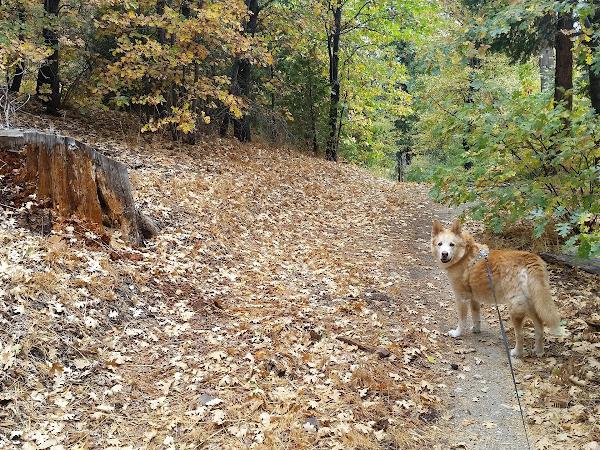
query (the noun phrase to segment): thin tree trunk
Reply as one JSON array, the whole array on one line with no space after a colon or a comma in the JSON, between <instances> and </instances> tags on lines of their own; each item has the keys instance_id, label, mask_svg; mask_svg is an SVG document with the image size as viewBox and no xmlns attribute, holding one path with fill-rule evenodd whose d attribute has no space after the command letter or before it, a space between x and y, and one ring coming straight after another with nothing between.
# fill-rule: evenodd
<instances>
[{"instance_id":1,"label":"thin tree trunk","mask_svg":"<svg viewBox=\"0 0 600 450\"><path fill-rule=\"evenodd\" d=\"M346 107L345 105L347 101L347 99L348 93L346 92L343 104L340 110L338 126L337 132L336 143L335 152L336 150L336 155L339 154L339 143L341 142L341 138L343 123L343 118L346 111Z\"/></svg>"},{"instance_id":2,"label":"thin tree trunk","mask_svg":"<svg viewBox=\"0 0 600 450\"><path fill-rule=\"evenodd\" d=\"M553 83L553 76L555 68L554 47L547 47L542 50L539 60L540 72L540 88L541 92L546 92L552 89Z\"/></svg>"},{"instance_id":3,"label":"thin tree trunk","mask_svg":"<svg viewBox=\"0 0 600 450\"><path fill-rule=\"evenodd\" d=\"M481 66L481 61L478 57L473 57L468 59L468 64L470 68L469 77L469 85L465 99L465 103L470 104L474 103L475 98L475 94L477 90L474 83L476 74L476 70ZM466 138L462 138L462 146L466 154L470 150L468 142ZM466 161L462 166L467 170L471 169L474 164L470 161ZM470 134L473 125L470 121L467 125L468 129L466 134ZM479 43L477 43L477 47L479 47Z\"/></svg>"},{"instance_id":4,"label":"thin tree trunk","mask_svg":"<svg viewBox=\"0 0 600 450\"><path fill-rule=\"evenodd\" d=\"M230 115L228 111L226 111L224 116L220 124L219 129L219 135L222 137L226 137L228 131L230 119Z\"/></svg>"},{"instance_id":5,"label":"thin tree trunk","mask_svg":"<svg viewBox=\"0 0 600 450\"><path fill-rule=\"evenodd\" d=\"M20 90L23 78L25 71L25 64L26 63L22 62L17 65L9 87L9 91L17 94ZM18 20L21 26L25 20L25 13L22 5L19 3L17 7L18 9L17 14ZM18 39L23 40L24 36L20 34Z\"/></svg>"},{"instance_id":6,"label":"thin tree trunk","mask_svg":"<svg viewBox=\"0 0 600 450\"><path fill-rule=\"evenodd\" d=\"M164 92L165 102L157 104L155 109L151 108L151 115L157 115L162 118L168 115L172 104L172 89L170 89L166 92ZM166 29L158 25L155 30L157 42L163 47L167 45L167 36ZM165 14L165 9L167 4L167 0L156 0L156 7L155 5L156 14L161 17ZM177 139L173 133L173 127L171 127L172 139Z\"/></svg>"},{"instance_id":7,"label":"thin tree trunk","mask_svg":"<svg viewBox=\"0 0 600 450\"><path fill-rule=\"evenodd\" d=\"M270 68L271 94L270 92L271 106L270 104L271 109L270 113L271 137L271 143L275 143L277 139L276 124L276 114L275 110L276 102L275 91L273 87L274 75L274 68L272 64Z\"/></svg>"},{"instance_id":8,"label":"thin tree trunk","mask_svg":"<svg viewBox=\"0 0 600 450\"><path fill-rule=\"evenodd\" d=\"M593 65L588 65L589 89L589 94L592 106L597 116L600 115L600 70L594 70ZM599 53L600 49L600 38L596 37L592 37L591 41L588 44L591 50L593 57L593 64L600 57ZM597 29L598 25L600 25L600 2L595 1L596 10L593 16L589 20L588 26L593 29Z\"/></svg>"},{"instance_id":9,"label":"thin tree trunk","mask_svg":"<svg viewBox=\"0 0 600 450\"><path fill-rule=\"evenodd\" d=\"M316 116L315 114L313 89L312 76L309 76L308 97L310 117L311 136L312 142L312 149L314 154L318 155L319 151L317 135Z\"/></svg>"},{"instance_id":10,"label":"thin tree trunk","mask_svg":"<svg viewBox=\"0 0 600 450\"><path fill-rule=\"evenodd\" d=\"M20 89L23 77L25 71L25 67L24 63L19 63L15 69L15 70L9 89L10 92L17 93L21 90Z\"/></svg>"},{"instance_id":11,"label":"thin tree trunk","mask_svg":"<svg viewBox=\"0 0 600 450\"><path fill-rule=\"evenodd\" d=\"M334 24L331 33L328 37L329 69L330 98L329 119L329 136L326 151L326 160L337 161L338 157L337 148L338 150L338 135L337 131L338 123L338 112L340 97L339 62L339 51L341 31L342 5L336 5L332 11L333 12Z\"/></svg>"},{"instance_id":12,"label":"thin tree trunk","mask_svg":"<svg viewBox=\"0 0 600 450\"><path fill-rule=\"evenodd\" d=\"M191 105L192 113L197 114L198 106L198 101L195 94L196 90L196 86L198 82L199 78L199 67L198 63L194 63L193 80L193 86L194 96ZM196 142L197 129L196 129L192 132L184 135L184 142L191 144L195 144ZM196 119L196 128L198 127L198 122ZM184 78L185 81L185 75Z\"/></svg>"},{"instance_id":13,"label":"thin tree trunk","mask_svg":"<svg viewBox=\"0 0 600 450\"><path fill-rule=\"evenodd\" d=\"M573 105L573 56L572 52L573 44L571 40L571 34L573 30L573 19L571 13L560 13L557 24L557 31L555 39L556 60L555 73L555 89L554 96L555 106L563 102L570 111Z\"/></svg>"},{"instance_id":14,"label":"thin tree trunk","mask_svg":"<svg viewBox=\"0 0 600 450\"><path fill-rule=\"evenodd\" d=\"M161 27L157 27L156 32L157 30L157 41L162 45L166 43L166 31L165 29ZM162 16L164 15L166 3L166 0L157 0L156 5L156 11L157 15Z\"/></svg>"},{"instance_id":15,"label":"thin tree trunk","mask_svg":"<svg viewBox=\"0 0 600 450\"><path fill-rule=\"evenodd\" d=\"M57 115L61 106L60 101L59 57L58 33L53 29L44 27L43 32L44 40L47 46L51 47L53 50L52 54L48 57L44 65L39 69L37 78L36 93L38 97L42 97L44 106L49 114ZM58 16L60 0L44 0L44 9L49 15ZM44 86L48 86L50 91L48 94L44 92Z\"/></svg>"},{"instance_id":16,"label":"thin tree trunk","mask_svg":"<svg viewBox=\"0 0 600 450\"><path fill-rule=\"evenodd\" d=\"M589 81L589 94L592 106L596 114L596 115L600 115L600 73L595 71L590 65L588 69Z\"/></svg>"},{"instance_id":17,"label":"thin tree trunk","mask_svg":"<svg viewBox=\"0 0 600 450\"><path fill-rule=\"evenodd\" d=\"M398 151L397 153L396 151L397 165L397 181L402 182L403 182L405 178L406 166L408 165L408 161L407 154L405 151Z\"/></svg>"},{"instance_id":18,"label":"thin tree trunk","mask_svg":"<svg viewBox=\"0 0 600 450\"><path fill-rule=\"evenodd\" d=\"M234 64L235 81L232 79L232 84L235 90L234 94L244 96L248 101L250 96L251 86L252 64L249 59L238 59ZM240 118L232 118L234 130L234 135L240 142L247 142L251 141L251 135L250 118L248 113L244 112ZM258 22L258 15L260 11L258 0L247 0L247 8L251 14L244 29L245 35L254 35L256 31Z\"/></svg>"},{"instance_id":19,"label":"thin tree trunk","mask_svg":"<svg viewBox=\"0 0 600 450\"><path fill-rule=\"evenodd\" d=\"M250 79L251 65L249 61L244 59L239 59L235 61L234 66L232 80L232 93L237 96L246 96L249 91L249 83ZM234 137L243 142L249 142L251 139L251 132L248 113L244 113L240 118L232 117L231 120L233 127Z\"/></svg>"}]
</instances>

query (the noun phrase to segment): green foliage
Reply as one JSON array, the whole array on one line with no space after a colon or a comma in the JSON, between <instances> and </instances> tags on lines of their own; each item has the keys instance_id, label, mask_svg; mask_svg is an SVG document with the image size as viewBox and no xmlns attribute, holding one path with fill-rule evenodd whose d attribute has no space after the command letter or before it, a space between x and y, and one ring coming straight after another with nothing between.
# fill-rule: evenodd
<instances>
[{"instance_id":1,"label":"green foliage","mask_svg":"<svg viewBox=\"0 0 600 450\"><path fill-rule=\"evenodd\" d=\"M430 101L429 106L418 104L422 110L417 141L421 156L411 175L413 179L431 177L435 184L432 193L437 200L454 205L469 203L474 218L484 221L494 232L517 222L530 222L535 237L540 237L547 227L554 227L569 248L576 248L581 257L600 255L600 122L585 104L569 113L562 107L553 107L548 94L530 94L533 74L530 64L514 67L495 55L484 60L473 76L468 74L473 70L466 65L449 64L442 69L441 76L425 76L421 78L421 94ZM461 97L470 79L475 89L472 102L466 102ZM473 165L465 169L466 163Z\"/></svg>"},{"instance_id":2,"label":"green foliage","mask_svg":"<svg viewBox=\"0 0 600 450\"><path fill-rule=\"evenodd\" d=\"M341 125L339 154L345 159L390 176L395 168L395 157L401 133L397 126L399 120L412 114L411 97L403 88L410 81L407 69L408 55L415 50L406 43L423 39L437 23L437 5L418 0L374 2L367 0L343 1L342 27L343 31L340 46L340 88L339 120ZM329 102L327 39L325 31L332 24L327 2L316 0L275 1L270 7L267 22L261 33L275 59L272 70L261 70L257 82L257 104L253 107L261 112L259 124L267 130L275 126L274 134L295 137L300 144L311 146L314 132L321 152L329 134L327 118Z\"/></svg>"},{"instance_id":3,"label":"green foliage","mask_svg":"<svg viewBox=\"0 0 600 450\"><path fill-rule=\"evenodd\" d=\"M473 214L496 230L515 222L529 222L536 237L552 226L568 245L584 256L599 254L599 122L587 101L588 73L599 68L600 26L595 4L582 2L474 0L453 3L422 0L340 0L259 0L258 27L253 35L244 28L251 16L245 0L104 0L61 2L58 15L46 13L41 2L9 0L0 3L0 70L4 78L2 112L7 118L14 109L15 98L33 93L38 69L52 52L42 30L52 30L58 37L60 84L63 104L79 108L109 108L134 112L144 118L144 131L170 130L175 138L195 133L226 114L236 117L248 114L254 127L274 141L287 142L322 153L328 138L332 83L329 68L334 8L342 7L338 81L341 87L336 130L340 157L390 177L394 173L398 151L414 155L408 176L414 180L435 182L434 197L449 204L471 203ZM555 42L557 17L568 10L578 23L577 33L570 32L577 70L574 89L575 107L572 113L552 104L548 94L539 94L539 69L533 62L540 50ZM24 75L19 94L7 89L12 77L24 67ZM243 92L233 69L242 61L248 62Z\"/></svg>"},{"instance_id":4,"label":"green foliage","mask_svg":"<svg viewBox=\"0 0 600 450\"><path fill-rule=\"evenodd\" d=\"M543 47L553 44L556 27L556 12L570 8L568 3L562 3L551 0L531 0L526 2L515 2L511 4L494 1L482 1L476 6L471 8L476 14L471 23L467 33L468 39L481 45L488 46L494 50L504 52L514 61L526 62L532 55L537 54Z\"/></svg>"}]
</instances>

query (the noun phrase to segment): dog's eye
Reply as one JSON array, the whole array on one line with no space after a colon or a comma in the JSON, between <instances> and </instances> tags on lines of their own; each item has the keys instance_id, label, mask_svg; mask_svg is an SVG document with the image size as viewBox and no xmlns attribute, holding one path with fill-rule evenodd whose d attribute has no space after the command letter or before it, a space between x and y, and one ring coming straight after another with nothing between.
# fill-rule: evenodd
<instances>
[{"instance_id":1,"label":"dog's eye","mask_svg":"<svg viewBox=\"0 0 600 450\"><path fill-rule=\"evenodd\" d=\"M440 242L436 245L441 246L442 246L442 242Z\"/></svg>"},{"instance_id":2,"label":"dog's eye","mask_svg":"<svg viewBox=\"0 0 600 450\"><path fill-rule=\"evenodd\" d=\"M448 244L452 247L453 247L456 245L453 243Z\"/></svg>"}]
</instances>

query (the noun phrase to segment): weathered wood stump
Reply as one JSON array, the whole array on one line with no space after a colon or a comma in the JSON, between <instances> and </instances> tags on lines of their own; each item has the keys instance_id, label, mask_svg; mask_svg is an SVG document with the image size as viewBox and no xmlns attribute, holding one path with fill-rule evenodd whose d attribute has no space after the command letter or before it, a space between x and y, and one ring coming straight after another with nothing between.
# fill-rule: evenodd
<instances>
[{"instance_id":1,"label":"weathered wood stump","mask_svg":"<svg viewBox=\"0 0 600 450\"><path fill-rule=\"evenodd\" d=\"M144 216L136 209L126 166L104 155L90 146L72 138L34 130L0 129L0 149L26 153L26 181L35 182L37 199L44 201L49 201L59 216L68 218L73 215L100 226L105 226L120 230L123 237L136 245L142 244L144 239L156 234L158 229L152 220Z\"/></svg>"}]
</instances>

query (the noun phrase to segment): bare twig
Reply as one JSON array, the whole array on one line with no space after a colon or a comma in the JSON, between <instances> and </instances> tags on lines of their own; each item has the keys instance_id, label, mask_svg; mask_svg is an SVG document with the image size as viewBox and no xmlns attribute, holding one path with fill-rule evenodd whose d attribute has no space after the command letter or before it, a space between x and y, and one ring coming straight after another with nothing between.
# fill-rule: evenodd
<instances>
[{"instance_id":1,"label":"bare twig","mask_svg":"<svg viewBox=\"0 0 600 450\"><path fill-rule=\"evenodd\" d=\"M361 350L369 353L373 353L377 354L381 358L385 358L390 356L391 354L387 349L380 347L373 347L359 342L350 338L342 336L337 336L337 339L349 345L355 346Z\"/></svg>"}]
</instances>

